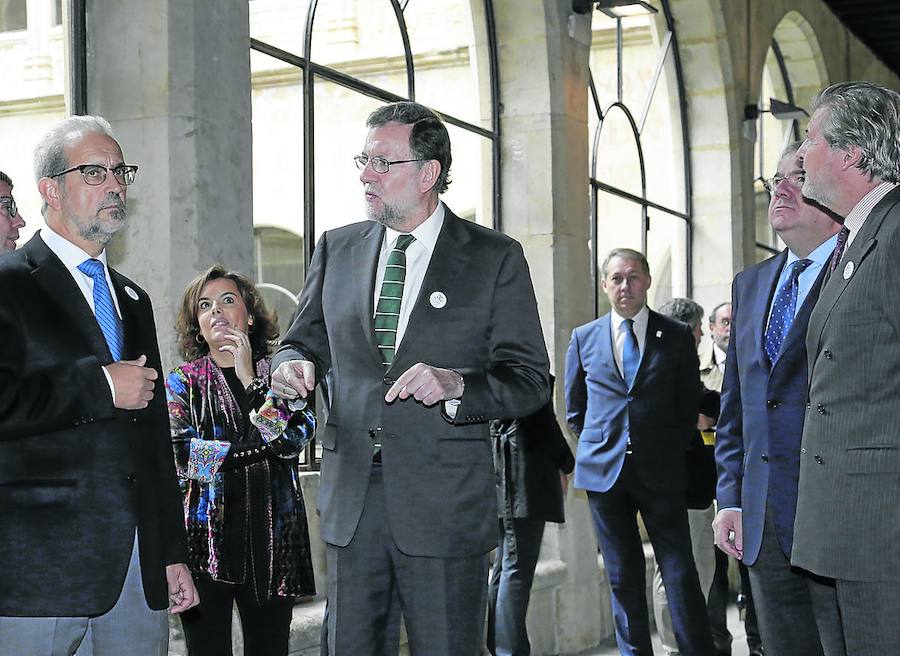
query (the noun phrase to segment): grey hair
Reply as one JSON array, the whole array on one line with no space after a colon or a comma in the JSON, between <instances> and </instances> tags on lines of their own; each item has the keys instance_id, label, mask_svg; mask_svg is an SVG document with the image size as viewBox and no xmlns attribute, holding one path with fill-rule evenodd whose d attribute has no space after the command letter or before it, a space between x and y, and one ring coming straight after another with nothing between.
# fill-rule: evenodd
<instances>
[{"instance_id":1,"label":"grey hair","mask_svg":"<svg viewBox=\"0 0 900 656\"><path fill-rule=\"evenodd\" d=\"M703 317L704 313L703 307L691 299L685 298L673 298L659 307L658 312L684 324L694 329L699 325Z\"/></svg>"},{"instance_id":2,"label":"grey hair","mask_svg":"<svg viewBox=\"0 0 900 656\"><path fill-rule=\"evenodd\" d=\"M724 307L731 305L731 301L726 301L718 304L713 308L708 318L709 324L715 324L717 320L716 316L719 310Z\"/></svg>"},{"instance_id":3,"label":"grey hair","mask_svg":"<svg viewBox=\"0 0 900 656\"><path fill-rule=\"evenodd\" d=\"M65 148L78 141L85 135L91 133L100 133L115 139L111 126L107 120L98 116L70 116L61 121L45 134L35 148L34 153L34 173L36 182L45 177L49 177L64 170L70 166L65 154Z\"/></svg>"},{"instance_id":4,"label":"grey hair","mask_svg":"<svg viewBox=\"0 0 900 656\"><path fill-rule=\"evenodd\" d=\"M7 174L0 170L0 184L5 184L12 188L14 187L13 183L11 179Z\"/></svg>"},{"instance_id":5,"label":"grey hair","mask_svg":"<svg viewBox=\"0 0 900 656\"><path fill-rule=\"evenodd\" d=\"M820 92L813 101L812 110L825 109L831 110L822 123L822 134L832 148L846 149L851 146L858 147L863 152L857 167L872 179L890 182L900 182L900 93L869 82L858 81L835 84Z\"/></svg>"},{"instance_id":6,"label":"grey hair","mask_svg":"<svg viewBox=\"0 0 900 656\"><path fill-rule=\"evenodd\" d=\"M650 269L648 261L644 254L635 250L627 248L614 248L606 256L601 265L601 279L606 279L608 267L610 261L616 257L638 261L641 265L645 273L650 276Z\"/></svg>"},{"instance_id":7,"label":"grey hair","mask_svg":"<svg viewBox=\"0 0 900 656\"><path fill-rule=\"evenodd\" d=\"M779 158L779 162L786 157L795 154L799 150L802 145L803 141L801 140L790 142L782 151Z\"/></svg>"}]
</instances>

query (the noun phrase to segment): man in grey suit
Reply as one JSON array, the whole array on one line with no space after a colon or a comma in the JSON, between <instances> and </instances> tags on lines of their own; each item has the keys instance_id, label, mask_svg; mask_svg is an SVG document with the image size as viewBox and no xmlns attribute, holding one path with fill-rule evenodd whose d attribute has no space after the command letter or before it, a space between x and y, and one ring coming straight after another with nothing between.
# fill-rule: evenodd
<instances>
[{"instance_id":1,"label":"man in grey suit","mask_svg":"<svg viewBox=\"0 0 900 656\"><path fill-rule=\"evenodd\" d=\"M549 366L529 272L521 246L508 236L459 219L438 199L449 183L450 147L448 132L436 114L419 104L406 102L384 106L369 115L366 144L357 159L369 221L326 232L318 242L294 321L273 361L273 390L286 398L304 397L330 372L330 415L319 436L323 451L318 505L328 567L328 647L331 654L389 655L398 653L400 614L404 617L411 653L432 656L473 656L481 651L486 603L487 554L496 544L496 510L489 424L491 418L529 415L549 399Z\"/></svg>"},{"instance_id":2,"label":"man in grey suit","mask_svg":"<svg viewBox=\"0 0 900 656\"><path fill-rule=\"evenodd\" d=\"M900 537L900 332L900 168L900 94L864 81L832 85L816 97L806 139L799 151L806 176L802 193L846 218L835 249L831 273L810 316L806 341L809 367L809 392L800 456L800 474L791 563L834 581L832 593L825 599L813 599L820 633L843 631L847 655L896 653L900 638L900 560L895 556Z\"/></svg>"}]
</instances>

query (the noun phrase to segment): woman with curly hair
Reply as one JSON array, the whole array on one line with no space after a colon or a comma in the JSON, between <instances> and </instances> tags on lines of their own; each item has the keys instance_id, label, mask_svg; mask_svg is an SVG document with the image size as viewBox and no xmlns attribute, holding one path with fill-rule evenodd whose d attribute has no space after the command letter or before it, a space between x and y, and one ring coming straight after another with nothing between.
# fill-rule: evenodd
<instances>
[{"instance_id":1,"label":"woman with curly hair","mask_svg":"<svg viewBox=\"0 0 900 656\"><path fill-rule=\"evenodd\" d=\"M308 407L292 408L268 391L269 355L278 329L251 281L216 264L193 280L185 289L176 325L181 352L186 361L167 376L166 388L176 466L184 498L185 523L189 542L189 562L202 603L181 617L189 655L231 655L232 605L237 602L244 638L244 654L262 656L287 654L293 598L315 594L304 503L299 482L298 455L315 431L315 416Z\"/></svg>"}]
</instances>

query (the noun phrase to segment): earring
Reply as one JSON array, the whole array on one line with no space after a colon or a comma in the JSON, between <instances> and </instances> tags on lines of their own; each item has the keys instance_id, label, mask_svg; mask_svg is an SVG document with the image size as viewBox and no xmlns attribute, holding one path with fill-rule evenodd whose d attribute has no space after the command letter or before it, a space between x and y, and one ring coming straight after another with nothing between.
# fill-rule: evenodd
<instances>
[{"instance_id":1,"label":"earring","mask_svg":"<svg viewBox=\"0 0 900 656\"><path fill-rule=\"evenodd\" d=\"M199 344L203 344L205 340L204 339L201 333L198 333L195 337L195 341Z\"/></svg>"},{"instance_id":2,"label":"earring","mask_svg":"<svg viewBox=\"0 0 900 656\"><path fill-rule=\"evenodd\" d=\"M249 318L248 316L248 326L252 326L254 322L253 317L254 316L250 316Z\"/></svg>"}]
</instances>

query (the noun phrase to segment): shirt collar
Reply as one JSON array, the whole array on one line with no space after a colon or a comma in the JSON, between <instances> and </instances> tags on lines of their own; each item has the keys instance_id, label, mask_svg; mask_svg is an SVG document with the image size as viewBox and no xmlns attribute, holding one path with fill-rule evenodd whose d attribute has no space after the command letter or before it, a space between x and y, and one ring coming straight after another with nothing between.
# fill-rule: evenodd
<instances>
[{"instance_id":1,"label":"shirt collar","mask_svg":"<svg viewBox=\"0 0 900 656\"><path fill-rule=\"evenodd\" d=\"M713 363L717 365L726 361L727 353L722 349L713 341Z\"/></svg>"},{"instance_id":2,"label":"shirt collar","mask_svg":"<svg viewBox=\"0 0 900 656\"><path fill-rule=\"evenodd\" d=\"M831 259L836 243L838 237L837 233L827 239L804 258L810 260L814 263L823 266ZM801 259L789 249L784 269L788 269L796 261Z\"/></svg>"},{"instance_id":3,"label":"shirt collar","mask_svg":"<svg viewBox=\"0 0 900 656\"><path fill-rule=\"evenodd\" d=\"M851 236L854 236L860 229L873 208L892 190L898 186L897 183L887 182L883 182L872 189L858 202L847 216L843 225L850 231Z\"/></svg>"},{"instance_id":4,"label":"shirt collar","mask_svg":"<svg viewBox=\"0 0 900 656\"><path fill-rule=\"evenodd\" d=\"M102 262L105 270L107 267L107 257L105 249L96 257L91 256L82 249L66 239L47 226L39 231L39 235L48 247L63 263L70 270L75 269L87 259L96 259Z\"/></svg>"},{"instance_id":5,"label":"shirt collar","mask_svg":"<svg viewBox=\"0 0 900 656\"><path fill-rule=\"evenodd\" d=\"M437 240L445 217L445 209L443 203L439 201L437 206L433 213L410 233L402 233L390 227L386 227L385 238L385 243L389 247L396 243L397 238L402 234L411 234L415 237L416 241L420 243L426 248L428 252L433 252Z\"/></svg>"},{"instance_id":6,"label":"shirt collar","mask_svg":"<svg viewBox=\"0 0 900 656\"><path fill-rule=\"evenodd\" d=\"M633 318L633 328L636 332L639 326L646 332L646 327L649 317L649 308L645 305ZM610 309L611 326L614 333L618 331L621 324L625 319L619 315L614 309Z\"/></svg>"}]
</instances>

